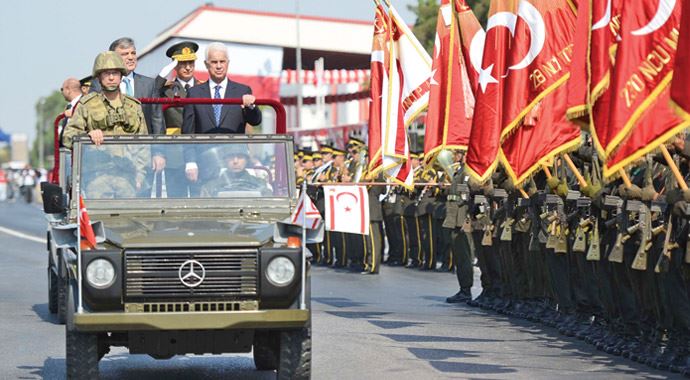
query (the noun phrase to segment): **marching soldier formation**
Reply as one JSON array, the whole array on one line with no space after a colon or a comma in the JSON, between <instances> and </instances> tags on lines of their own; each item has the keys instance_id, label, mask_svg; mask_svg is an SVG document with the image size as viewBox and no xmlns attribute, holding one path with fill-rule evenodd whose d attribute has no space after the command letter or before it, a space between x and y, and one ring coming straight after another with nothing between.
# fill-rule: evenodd
<instances>
[{"instance_id":1,"label":"marching soldier formation","mask_svg":"<svg viewBox=\"0 0 690 380\"><path fill-rule=\"evenodd\" d=\"M458 293L446 299L447 303L463 303L555 327L564 335L581 339L610 354L623 356L658 369L690 374L690 297L690 251L687 247L690 191L680 190L663 158L650 155L645 162L629 171L629 183L627 176L608 183L603 182L597 157L592 146L585 146L566 157L575 165L569 166L562 158L529 180L524 189L516 188L506 174L499 169L486 184L475 183L463 170L463 154L444 151L432 162L425 165L423 155L417 151L411 156L416 182L424 185L409 191L400 186L368 185L371 221L370 236L327 231L323 244L310 245L314 264L369 274L379 273L380 264L456 273L459 286ZM351 138L346 152L327 146L318 152L300 152L295 157L299 177L308 181L308 193L323 215L324 198L321 183L385 182L380 178L370 178L366 172L365 144ZM672 147L685 180L690 179L690 147L680 135ZM481 293L472 297L475 261L480 271ZM389 249L384 260L384 239Z\"/></svg>"}]
</instances>

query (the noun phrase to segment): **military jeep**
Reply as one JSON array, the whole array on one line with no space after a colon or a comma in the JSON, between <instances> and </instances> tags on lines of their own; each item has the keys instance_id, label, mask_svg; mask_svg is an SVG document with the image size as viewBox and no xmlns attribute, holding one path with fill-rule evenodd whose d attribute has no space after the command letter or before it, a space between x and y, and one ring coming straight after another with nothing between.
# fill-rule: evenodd
<instances>
[{"instance_id":1,"label":"military jeep","mask_svg":"<svg viewBox=\"0 0 690 380\"><path fill-rule=\"evenodd\" d=\"M72 152L62 150L60 184L43 186L44 207L50 221L48 232L50 259L51 301L66 321L66 366L68 378L98 378L98 362L114 346L127 347L132 354L147 354L159 360L185 354L252 353L258 370L276 370L280 379L310 378L311 324L309 267L302 246L302 229L286 223L297 203L292 138L284 135L180 135L175 136L125 136L107 137L102 145L96 146L86 137L76 139ZM79 215L89 215L96 243L94 248L89 242ZM167 163L165 170L158 172L151 171L151 156L164 155ZM199 170L196 182L186 178L185 168L193 161ZM81 196L85 209L79 208Z\"/></svg>"}]
</instances>

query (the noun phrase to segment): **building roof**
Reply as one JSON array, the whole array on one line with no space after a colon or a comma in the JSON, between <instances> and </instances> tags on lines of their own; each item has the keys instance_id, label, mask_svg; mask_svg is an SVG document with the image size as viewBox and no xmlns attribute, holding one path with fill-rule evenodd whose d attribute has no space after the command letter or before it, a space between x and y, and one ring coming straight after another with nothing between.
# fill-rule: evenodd
<instances>
[{"instance_id":1,"label":"building roof","mask_svg":"<svg viewBox=\"0 0 690 380\"><path fill-rule=\"evenodd\" d=\"M228 42L289 48L295 48L297 39L296 19L294 14L287 14L242 10L205 5L196 9L159 35L140 52L142 56L172 38L187 38L197 40ZM372 22L309 16L300 16L300 40L302 49L370 55L371 50L373 29Z\"/></svg>"}]
</instances>

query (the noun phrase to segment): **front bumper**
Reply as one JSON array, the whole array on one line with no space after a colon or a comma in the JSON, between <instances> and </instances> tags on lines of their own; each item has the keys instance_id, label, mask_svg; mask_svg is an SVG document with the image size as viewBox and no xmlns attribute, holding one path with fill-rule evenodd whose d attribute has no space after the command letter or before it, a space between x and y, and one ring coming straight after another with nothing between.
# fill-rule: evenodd
<instances>
[{"instance_id":1,"label":"front bumper","mask_svg":"<svg viewBox=\"0 0 690 380\"><path fill-rule=\"evenodd\" d=\"M218 330L241 329L275 329L304 327L310 319L310 310L287 309L281 310L234 311L230 312L191 312L147 313L103 312L74 314L74 327L80 331L106 331L111 332L141 330Z\"/></svg>"}]
</instances>

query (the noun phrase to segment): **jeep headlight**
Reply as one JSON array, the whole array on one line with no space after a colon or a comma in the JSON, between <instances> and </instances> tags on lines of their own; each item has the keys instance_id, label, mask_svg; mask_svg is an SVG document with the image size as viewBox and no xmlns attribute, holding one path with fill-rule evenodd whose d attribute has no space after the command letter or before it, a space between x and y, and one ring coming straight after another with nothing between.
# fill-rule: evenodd
<instances>
[{"instance_id":1,"label":"jeep headlight","mask_svg":"<svg viewBox=\"0 0 690 380\"><path fill-rule=\"evenodd\" d=\"M89 284L94 288L103 289L112 285L115 280L115 270L111 262L105 259L95 259L89 263L86 269L86 278Z\"/></svg>"},{"instance_id":2,"label":"jeep headlight","mask_svg":"<svg viewBox=\"0 0 690 380\"><path fill-rule=\"evenodd\" d=\"M266 276L270 283L280 287L288 285L294 279L295 273L295 265L287 258L283 256L278 256L270 261L266 269Z\"/></svg>"}]
</instances>

